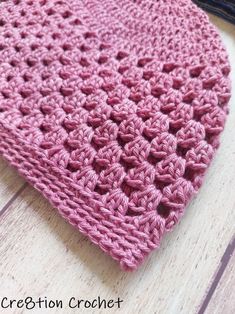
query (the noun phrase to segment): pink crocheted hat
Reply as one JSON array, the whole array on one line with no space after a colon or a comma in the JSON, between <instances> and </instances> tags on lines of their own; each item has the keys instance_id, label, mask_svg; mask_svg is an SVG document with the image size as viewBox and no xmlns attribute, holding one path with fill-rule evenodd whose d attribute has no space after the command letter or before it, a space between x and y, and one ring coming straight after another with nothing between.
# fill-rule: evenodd
<instances>
[{"instance_id":1,"label":"pink crocheted hat","mask_svg":"<svg viewBox=\"0 0 235 314\"><path fill-rule=\"evenodd\" d=\"M37 189L57 208L61 215L102 249L118 261L124 270L135 269L152 250L158 247L164 233L172 229L181 217L188 202L199 189L203 177L218 146L218 137L223 129L227 112L227 104L230 97L229 64L226 52L216 30L208 21L208 17L189 0L49 0L8 0L0 3L0 152Z\"/></svg>"}]
</instances>

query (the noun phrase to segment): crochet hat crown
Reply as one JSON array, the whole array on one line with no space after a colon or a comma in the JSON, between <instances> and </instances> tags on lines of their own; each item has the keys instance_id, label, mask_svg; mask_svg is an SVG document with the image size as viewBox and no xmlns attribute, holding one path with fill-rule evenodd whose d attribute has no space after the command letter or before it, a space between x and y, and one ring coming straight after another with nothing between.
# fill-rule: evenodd
<instances>
[{"instance_id":1,"label":"crochet hat crown","mask_svg":"<svg viewBox=\"0 0 235 314\"><path fill-rule=\"evenodd\" d=\"M218 138L224 126L230 94L229 65L227 55L216 30L210 23L206 15L189 0L86 0L82 1L72 0L8 0L0 3L0 151L36 189L40 190L45 197L59 210L60 214L120 263L122 269L135 269L154 248L158 247L164 233L172 229L182 215L186 206L201 184L203 177L218 146Z\"/></svg>"}]
</instances>

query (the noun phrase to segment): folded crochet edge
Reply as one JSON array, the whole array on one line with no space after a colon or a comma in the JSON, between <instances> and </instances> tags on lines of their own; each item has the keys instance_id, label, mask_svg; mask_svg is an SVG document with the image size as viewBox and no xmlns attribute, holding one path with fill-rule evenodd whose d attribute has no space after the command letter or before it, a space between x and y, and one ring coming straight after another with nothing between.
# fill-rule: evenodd
<instances>
[{"instance_id":1,"label":"folded crochet edge","mask_svg":"<svg viewBox=\"0 0 235 314\"><path fill-rule=\"evenodd\" d=\"M161 239L165 230L165 220L156 214L148 213L143 217L141 221L134 217L128 217L131 222L125 222L119 217L112 214L107 220L107 215L108 209L104 208L97 200L93 200L94 208L87 206L84 199L85 191L81 191L76 190L77 186L66 175L59 179L58 176L61 175L60 170L57 166L48 160L42 152L38 152L33 149L32 145L26 144L17 137L14 131L0 123L0 154L36 189L41 192L46 199L57 209L61 216L78 229L83 234L87 236L92 242L100 247L104 252L108 254L115 260L119 262L121 269L128 271L135 270L144 260L150 252L159 247ZM141 231L141 223L144 228L144 232ZM150 231L147 237L146 231ZM183 214L184 213L179 213L179 217Z\"/></svg>"}]
</instances>

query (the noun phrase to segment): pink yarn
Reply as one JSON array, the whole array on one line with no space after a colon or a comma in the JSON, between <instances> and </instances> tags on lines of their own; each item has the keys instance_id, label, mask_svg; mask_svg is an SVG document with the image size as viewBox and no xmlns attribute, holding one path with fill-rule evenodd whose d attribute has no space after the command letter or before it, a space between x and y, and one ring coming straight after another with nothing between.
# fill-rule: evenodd
<instances>
[{"instance_id":1,"label":"pink yarn","mask_svg":"<svg viewBox=\"0 0 235 314\"><path fill-rule=\"evenodd\" d=\"M208 21L208 17L189 0L62 0L15 0L0 2L0 152L37 189L57 208L62 216L111 256L126 270L135 269L152 250L158 247L164 233L172 229L181 217L188 202L199 189L204 175L218 146L218 138L224 126L230 94L229 65L227 55L216 30Z\"/></svg>"}]
</instances>

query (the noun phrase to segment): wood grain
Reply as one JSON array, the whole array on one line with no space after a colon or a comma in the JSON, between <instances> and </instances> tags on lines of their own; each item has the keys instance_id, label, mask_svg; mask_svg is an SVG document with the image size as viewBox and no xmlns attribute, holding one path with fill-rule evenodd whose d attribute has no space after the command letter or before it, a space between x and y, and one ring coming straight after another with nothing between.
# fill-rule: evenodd
<instances>
[{"instance_id":1,"label":"wood grain","mask_svg":"<svg viewBox=\"0 0 235 314\"><path fill-rule=\"evenodd\" d=\"M16 191L21 191L22 186L23 186L25 181L18 175L16 173L14 169L7 164L8 163L1 158L0 159L0 215L5 210L8 203L9 201L10 203L13 196L14 198L14 194L18 192Z\"/></svg>"},{"instance_id":2,"label":"wood grain","mask_svg":"<svg viewBox=\"0 0 235 314\"><path fill-rule=\"evenodd\" d=\"M234 290L235 284L235 255L234 250L231 258L228 265L222 277L214 294L213 295L205 313L208 314L219 314L223 313L224 314L228 314L235 313L235 288Z\"/></svg>"},{"instance_id":3,"label":"wood grain","mask_svg":"<svg viewBox=\"0 0 235 314\"><path fill-rule=\"evenodd\" d=\"M187 314L196 313L212 280L221 258L228 244L234 233L235 211L235 140L234 131L235 109L235 100L234 95L230 105L230 113L221 142L221 146L208 172L203 186L196 198L188 207L184 218L171 234L166 235L159 250L153 253L146 263L136 273L125 273L120 270L115 262L108 257L64 221L40 194L31 187L27 186L19 196L11 204L2 216L0 227L0 274L1 278L0 295L16 298L47 296L48 299L62 299L66 303L71 296L90 300L99 296L106 299L115 299L119 297L124 300L121 309L124 314L142 313L171 314ZM230 54L231 64L235 65L235 27L216 18L212 19L220 28L220 32ZM232 285L232 281L228 282L229 274L222 277L224 281L214 295L211 306L217 306L211 308L213 314L213 309L233 309L234 304L232 299L227 302L221 293ZM38 311L32 313L120 313L119 310L82 310L66 308L60 312L55 309ZM15 182L10 179L8 186L9 196L14 193ZM29 313L20 309L2 313ZM7 183L0 177L0 183L1 188ZM1 199L5 197L5 192L1 192ZM235 78L235 70L233 66L233 78ZM235 91L235 81L233 87Z\"/></svg>"}]
</instances>

